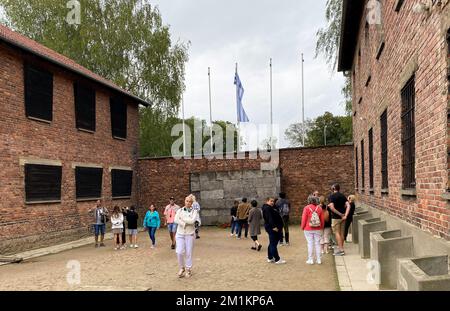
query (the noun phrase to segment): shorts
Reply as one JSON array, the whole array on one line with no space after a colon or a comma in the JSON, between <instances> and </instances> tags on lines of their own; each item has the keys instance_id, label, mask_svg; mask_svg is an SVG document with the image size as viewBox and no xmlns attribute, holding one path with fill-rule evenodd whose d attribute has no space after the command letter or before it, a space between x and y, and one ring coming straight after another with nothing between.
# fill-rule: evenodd
<instances>
[{"instance_id":1,"label":"shorts","mask_svg":"<svg viewBox=\"0 0 450 311\"><path fill-rule=\"evenodd\" d=\"M257 236L251 236L251 238L253 241L257 241L258 237L257 239Z\"/></svg>"},{"instance_id":2,"label":"shorts","mask_svg":"<svg viewBox=\"0 0 450 311\"><path fill-rule=\"evenodd\" d=\"M127 229L127 234L130 235L136 235L138 234L138 230L136 229Z\"/></svg>"},{"instance_id":3,"label":"shorts","mask_svg":"<svg viewBox=\"0 0 450 311\"><path fill-rule=\"evenodd\" d=\"M345 229L345 221L341 219L332 219L332 230L333 234L339 233L342 235L344 235Z\"/></svg>"},{"instance_id":4,"label":"shorts","mask_svg":"<svg viewBox=\"0 0 450 311\"><path fill-rule=\"evenodd\" d=\"M102 235L106 234L105 233L105 229L106 225L104 224L94 224L95 236Z\"/></svg>"},{"instance_id":5,"label":"shorts","mask_svg":"<svg viewBox=\"0 0 450 311\"><path fill-rule=\"evenodd\" d=\"M123 228L115 228L117 229L112 229L112 233L115 234L122 234L123 232Z\"/></svg>"},{"instance_id":6,"label":"shorts","mask_svg":"<svg viewBox=\"0 0 450 311\"><path fill-rule=\"evenodd\" d=\"M176 233L177 231L177 226L179 226L175 223L169 223L167 226L168 229L170 233Z\"/></svg>"},{"instance_id":7,"label":"shorts","mask_svg":"<svg viewBox=\"0 0 450 311\"><path fill-rule=\"evenodd\" d=\"M320 240L320 244L329 244L330 242L331 232L331 228L329 227L327 227L323 229L323 233Z\"/></svg>"}]
</instances>

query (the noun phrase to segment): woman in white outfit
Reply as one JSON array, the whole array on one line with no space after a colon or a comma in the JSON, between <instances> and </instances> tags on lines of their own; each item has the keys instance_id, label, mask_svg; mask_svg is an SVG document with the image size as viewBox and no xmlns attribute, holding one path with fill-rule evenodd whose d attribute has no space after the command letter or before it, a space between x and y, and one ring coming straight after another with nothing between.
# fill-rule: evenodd
<instances>
[{"instance_id":1,"label":"woman in white outfit","mask_svg":"<svg viewBox=\"0 0 450 311\"><path fill-rule=\"evenodd\" d=\"M174 222L178 225L177 229L176 238L176 252L180 269L178 275L180 278L185 276L189 278L192 274L192 256L194 244L195 236L195 223L198 216L198 212L192 208L194 201L193 197L189 196L185 200L185 206L177 211Z\"/></svg>"}]
</instances>

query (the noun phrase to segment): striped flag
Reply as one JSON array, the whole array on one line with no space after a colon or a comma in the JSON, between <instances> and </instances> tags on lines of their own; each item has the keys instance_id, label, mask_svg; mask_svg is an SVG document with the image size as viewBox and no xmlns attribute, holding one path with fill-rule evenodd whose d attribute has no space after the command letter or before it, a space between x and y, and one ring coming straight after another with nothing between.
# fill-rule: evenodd
<instances>
[{"instance_id":1,"label":"striped flag","mask_svg":"<svg viewBox=\"0 0 450 311\"><path fill-rule=\"evenodd\" d=\"M249 122L249 119L244 109L242 104L242 100L244 93L244 89L240 80L238 73L236 71L235 76L234 84L236 85L236 90L237 110L237 117L238 123L247 122Z\"/></svg>"}]
</instances>

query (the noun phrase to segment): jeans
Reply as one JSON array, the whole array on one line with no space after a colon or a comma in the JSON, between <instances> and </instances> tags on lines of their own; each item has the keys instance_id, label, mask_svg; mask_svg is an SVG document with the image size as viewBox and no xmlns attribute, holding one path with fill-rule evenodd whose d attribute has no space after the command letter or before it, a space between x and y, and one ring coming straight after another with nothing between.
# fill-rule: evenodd
<instances>
[{"instance_id":1,"label":"jeans","mask_svg":"<svg viewBox=\"0 0 450 311\"><path fill-rule=\"evenodd\" d=\"M149 236L152 242L153 247L156 243L156 232L157 228L155 227L149 227L148 230Z\"/></svg>"},{"instance_id":2,"label":"jeans","mask_svg":"<svg viewBox=\"0 0 450 311\"><path fill-rule=\"evenodd\" d=\"M281 234L280 242L283 243L283 239L284 241L285 239L286 243L289 243L289 216L287 215L282 217L283 221L283 225L284 235L283 237L283 232L280 232Z\"/></svg>"},{"instance_id":3,"label":"jeans","mask_svg":"<svg viewBox=\"0 0 450 311\"><path fill-rule=\"evenodd\" d=\"M95 236L104 235L105 233L105 226L106 228L105 224L94 224Z\"/></svg>"},{"instance_id":4,"label":"jeans","mask_svg":"<svg viewBox=\"0 0 450 311\"><path fill-rule=\"evenodd\" d=\"M195 237L194 235L183 235L177 234L176 237L176 252L179 265L180 268L186 268L191 269L193 264L192 257L194 245L194 241Z\"/></svg>"},{"instance_id":5,"label":"jeans","mask_svg":"<svg viewBox=\"0 0 450 311\"><path fill-rule=\"evenodd\" d=\"M309 231L304 231L304 234L307 241L308 249L308 260L313 260L314 258L314 252L315 250L316 260L320 260L321 258L321 250L320 241L322 236L322 232L319 230L313 230Z\"/></svg>"},{"instance_id":6,"label":"jeans","mask_svg":"<svg viewBox=\"0 0 450 311\"><path fill-rule=\"evenodd\" d=\"M238 237L240 238L242 234L242 228L245 227L245 236L247 239L248 235L248 228L249 230L248 220L246 219L242 220L238 220Z\"/></svg>"},{"instance_id":7,"label":"jeans","mask_svg":"<svg viewBox=\"0 0 450 311\"><path fill-rule=\"evenodd\" d=\"M273 228L269 228L266 224L265 229L269 236L268 256L268 260L274 259L276 262L280 260L280 257L278 253L277 247L280 240L280 232L277 232L273 231Z\"/></svg>"},{"instance_id":8,"label":"jeans","mask_svg":"<svg viewBox=\"0 0 450 311\"><path fill-rule=\"evenodd\" d=\"M231 234L238 233L238 224L237 220L233 220L232 218L231 223Z\"/></svg>"}]
</instances>

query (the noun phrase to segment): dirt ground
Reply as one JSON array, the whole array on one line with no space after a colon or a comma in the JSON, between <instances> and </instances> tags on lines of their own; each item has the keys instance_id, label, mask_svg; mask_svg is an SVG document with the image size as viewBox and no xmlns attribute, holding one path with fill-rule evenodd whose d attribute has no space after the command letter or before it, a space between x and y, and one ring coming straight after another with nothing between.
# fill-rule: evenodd
<instances>
[{"instance_id":1,"label":"dirt ground","mask_svg":"<svg viewBox=\"0 0 450 311\"><path fill-rule=\"evenodd\" d=\"M98 290L153 290L157 291L232 290L240 291L249 290L337 290L337 280L332 255L325 255L322 265L309 266L305 263L307 251L303 232L296 226L291 229L291 246L279 247L280 256L288 262L285 266L266 263L268 241L267 234L263 233L260 240L264 246L261 252L251 250L252 243L250 239L242 239L230 238L228 230L215 228L201 228L201 238L197 240L194 249L194 259L193 276L189 279L177 279L178 268L175 252L170 249L169 235L165 227L157 231L157 249L150 249L149 235L145 232L139 234L140 248L114 251L110 240L106 242L107 247L96 249L91 245L52 255L42 257L16 264L0 266L0 290L79 290L83 291ZM81 272L80 285L69 285L67 281L68 270L67 265L72 259L80 262Z\"/></svg>"}]
</instances>

